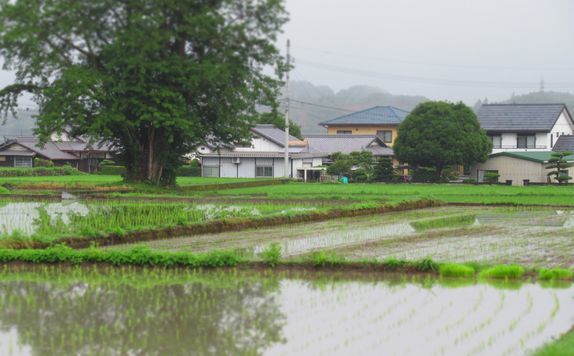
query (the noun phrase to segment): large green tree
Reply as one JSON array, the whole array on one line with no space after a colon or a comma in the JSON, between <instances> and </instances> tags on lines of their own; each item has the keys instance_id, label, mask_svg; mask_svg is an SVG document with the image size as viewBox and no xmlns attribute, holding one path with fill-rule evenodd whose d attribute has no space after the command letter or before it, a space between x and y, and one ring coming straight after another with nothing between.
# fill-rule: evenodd
<instances>
[{"instance_id":1,"label":"large green tree","mask_svg":"<svg viewBox=\"0 0 574 356\"><path fill-rule=\"evenodd\" d=\"M440 179L444 168L454 165L470 165L477 162L484 162L487 158L492 149L492 143L480 125L476 116L472 110L462 103L434 102L427 102L419 105L408 115L399 127L397 140L393 147L396 155L399 160L415 166L434 167L437 175Z\"/></svg>"},{"instance_id":2,"label":"large green tree","mask_svg":"<svg viewBox=\"0 0 574 356\"><path fill-rule=\"evenodd\" d=\"M0 0L0 54L4 59L4 68L16 72L15 84L0 90L0 107L6 114L16 108L18 96L29 91L39 106L38 132L45 140L52 131L68 126L78 135L85 134L112 141L127 167L126 179L173 185L181 158L207 137L227 143L241 142L249 135L249 126L258 119L256 106L261 104L275 107L280 83L277 79L285 67L274 42L287 17L281 0Z\"/></svg>"}]
</instances>

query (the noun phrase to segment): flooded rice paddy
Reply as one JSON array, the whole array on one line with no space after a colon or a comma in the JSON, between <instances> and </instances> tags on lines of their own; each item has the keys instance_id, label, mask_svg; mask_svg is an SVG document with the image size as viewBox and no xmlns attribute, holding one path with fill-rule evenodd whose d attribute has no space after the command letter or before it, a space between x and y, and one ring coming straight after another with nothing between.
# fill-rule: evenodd
<instances>
[{"instance_id":1,"label":"flooded rice paddy","mask_svg":"<svg viewBox=\"0 0 574 356\"><path fill-rule=\"evenodd\" d=\"M528 354L570 330L574 324L574 287L570 284L552 286L535 283L501 282L491 284L468 281L438 280L430 277L382 276L365 274L353 276L321 272L214 272L131 269L67 269L62 267L24 268L10 267L0 271L0 354L7 355L106 354L186 355L190 354L275 355L521 355Z\"/></svg>"},{"instance_id":2,"label":"flooded rice paddy","mask_svg":"<svg viewBox=\"0 0 574 356\"><path fill-rule=\"evenodd\" d=\"M171 251L187 251L200 252L221 249L236 249L257 254L274 242L281 245L284 257L295 257L319 250L330 250L349 259L381 259L392 258L418 260L429 257L437 261L458 262L517 263L529 266L558 267L571 267L574 263L574 211L567 210L545 209L474 207L444 207L373 216L349 218L312 223L287 225L270 228L166 239L144 243L155 249ZM131 246L125 245L113 248L126 248Z\"/></svg>"}]
</instances>

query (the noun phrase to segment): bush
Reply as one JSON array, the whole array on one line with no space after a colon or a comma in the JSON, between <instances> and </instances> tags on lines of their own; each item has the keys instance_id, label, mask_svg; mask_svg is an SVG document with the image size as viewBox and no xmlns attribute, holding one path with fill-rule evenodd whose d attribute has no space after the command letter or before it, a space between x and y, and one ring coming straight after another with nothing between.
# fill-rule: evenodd
<instances>
[{"instance_id":1,"label":"bush","mask_svg":"<svg viewBox=\"0 0 574 356\"><path fill-rule=\"evenodd\" d=\"M541 269L539 272L539 279L542 280L566 280L571 279L574 275L572 271L565 269L556 268L554 269Z\"/></svg>"},{"instance_id":2,"label":"bush","mask_svg":"<svg viewBox=\"0 0 574 356\"><path fill-rule=\"evenodd\" d=\"M460 178L460 174L458 170L454 168L448 168L444 170L442 174L442 179L445 181L454 181L459 179Z\"/></svg>"},{"instance_id":3,"label":"bush","mask_svg":"<svg viewBox=\"0 0 574 356\"><path fill-rule=\"evenodd\" d=\"M52 161L44 159L38 158L37 157L34 161L34 166L37 167L54 167L54 163Z\"/></svg>"},{"instance_id":4,"label":"bush","mask_svg":"<svg viewBox=\"0 0 574 356\"><path fill-rule=\"evenodd\" d=\"M520 278L524 275L525 271L523 267L514 265L498 265L500 266L495 266L482 271L480 274L480 278Z\"/></svg>"},{"instance_id":5,"label":"bush","mask_svg":"<svg viewBox=\"0 0 574 356\"><path fill-rule=\"evenodd\" d=\"M424 183L434 183L439 181L436 171L434 168L422 167L417 167L419 168L415 169L412 175L412 180L413 182Z\"/></svg>"},{"instance_id":6,"label":"bush","mask_svg":"<svg viewBox=\"0 0 574 356\"><path fill-rule=\"evenodd\" d=\"M98 174L105 175L124 175L127 169L123 166L102 165L101 165L100 164Z\"/></svg>"},{"instance_id":7,"label":"bush","mask_svg":"<svg viewBox=\"0 0 574 356\"><path fill-rule=\"evenodd\" d=\"M114 166L117 164L114 161L110 160L102 160L99 164L100 167L105 166Z\"/></svg>"},{"instance_id":8,"label":"bush","mask_svg":"<svg viewBox=\"0 0 574 356\"><path fill-rule=\"evenodd\" d=\"M466 179L465 180L464 178L463 183L468 184L475 184L477 183L476 179L470 178Z\"/></svg>"},{"instance_id":9,"label":"bush","mask_svg":"<svg viewBox=\"0 0 574 356\"><path fill-rule=\"evenodd\" d=\"M68 165L65 166L49 167L18 168L7 167L5 168L0 168L0 177L12 177L35 176L55 176L78 175L84 174L84 173Z\"/></svg>"},{"instance_id":10,"label":"bush","mask_svg":"<svg viewBox=\"0 0 574 356\"><path fill-rule=\"evenodd\" d=\"M485 182L492 184L498 183L499 181L500 175L496 172L485 172L484 177Z\"/></svg>"},{"instance_id":11,"label":"bush","mask_svg":"<svg viewBox=\"0 0 574 356\"><path fill-rule=\"evenodd\" d=\"M465 277L470 277L474 276L475 272L474 268L470 266L459 264L444 264L439 267L439 272L442 277L458 277L456 278Z\"/></svg>"},{"instance_id":12,"label":"bush","mask_svg":"<svg viewBox=\"0 0 574 356\"><path fill-rule=\"evenodd\" d=\"M276 243L274 243L269 246L262 251L260 255L263 261L271 267L273 267L277 266L281 258L282 253L282 249L280 245Z\"/></svg>"},{"instance_id":13,"label":"bush","mask_svg":"<svg viewBox=\"0 0 574 356\"><path fill-rule=\"evenodd\" d=\"M176 175L178 176L193 177L197 177L201 176L201 167L197 164L191 164L189 165L184 165L179 168L178 169ZM197 161L192 161L195 162Z\"/></svg>"}]
</instances>

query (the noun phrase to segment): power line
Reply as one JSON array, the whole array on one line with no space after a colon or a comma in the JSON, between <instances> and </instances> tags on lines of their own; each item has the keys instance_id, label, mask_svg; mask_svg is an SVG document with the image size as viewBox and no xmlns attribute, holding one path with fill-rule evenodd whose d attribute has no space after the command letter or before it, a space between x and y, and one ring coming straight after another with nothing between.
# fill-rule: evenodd
<instances>
[{"instance_id":1,"label":"power line","mask_svg":"<svg viewBox=\"0 0 574 356\"><path fill-rule=\"evenodd\" d=\"M318 53L327 54L331 56L335 56L353 58L365 60L385 62L392 62L401 64L418 65L438 67L445 67L458 68L473 69L496 70L509 70L546 71L574 71L574 67L565 67L561 68L555 67L535 67L513 66L497 66L479 65L471 64L473 65L454 64L431 62L415 61L384 57L373 57L337 52L321 49L297 46L292 46L306 51L310 51Z\"/></svg>"},{"instance_id":2,"label":"power line","mask_svg":"<svg viewBox=\"0 0 574 356\"><path fill-rule=\"evenodd\" d=\"M316 107L321 108L339 111L351 113L355 112L356 111L335 107L326 105L318 104L299 100L291 99L290 100L291 103L295 103L312 106ZM279 100L283 101L286 99L281 99Z\"/></svg>"},{"instance_id":3,"label":"power line","mask_svg":"<svg viewBox=\"0 0 574 356\"><path fill-rule=\"evenodd\" d=\"M309 67L313 67L318 69L337 72L378 78L390 80L421 83L425 84L464 87L476 87L513 88L534 89L538 87L539 82L512 82L490 81L464 80L460 80L436 78L411 76L388 73L382 73L373 71L343 67L322 63L300 60L299 63ZM574 87L574 82L555 82L546 84L555 88L569 88Z\"/></svg>"}]
</instances>

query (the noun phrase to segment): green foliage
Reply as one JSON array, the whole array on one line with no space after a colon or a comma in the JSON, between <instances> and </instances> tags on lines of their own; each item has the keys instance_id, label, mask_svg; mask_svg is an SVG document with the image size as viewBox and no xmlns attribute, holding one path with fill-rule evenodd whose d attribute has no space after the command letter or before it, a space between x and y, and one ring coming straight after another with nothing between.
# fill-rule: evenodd
<instances>
[{"instance_id":1,"label":"green foliage","mask_svg":"<svg viewBox=\"0 0 574 356\"><path fill-rule=\"evenodd\" d=\"M10 167L6 168L2 167L0 169L0 177L11 177L52 176L82 175L86 174L68 165L64 165L66 166L48 167L19 168L14 168Z\"/></svg>"},{"instance_id":2,"label":"green foliage","mask_svg":"<svg viewBox=\"0 0 574 356\"><path fill-rule=\"evenodd\" d=\"M574 163L568 162L567 157L573 158L574 152L564 151L562 152L553 152L550 159L548 160L548 164L546 167L547 170L553 170L548 173L548 177L553 177L560 184L569 183L567 182L573 178L568 175L568 169L574 167Z\"/></svg>"},{"instance_id":3,"label":"green foliage","mask_svg":"<svg viewBox=\"0 0 574 356\"><path fill-rule=\"evenodd\" d=\"M488 171L484 173L484 181L490 184L494 184L499 182L500 175L498 172L494 171Z\"/></svg>"},{"instance_id":4,"label":"green foliage","mask_svg":"<svg viewBox=\"0 0 574 356\"><path fill-rule=\"evenodd\" d=\"M278 265L281 259L282 253L282 249L280 245L276 243L274 243L265 248L260 254L261 259L268 265L271 267L274 267Z\"/></svg>"},{"instance_id":5,"label":"green foliage","mask_svg":"<svg viewBox=\"0 0 574 356\"><path fill-rule=\"evenodd\" d=\"M459 165L472 165L473 163L485 161L492 149L492 145L485 132L481 128L476 116L472 110L462 103L453 104L445 102L427 102L419 105L408 115L398 129L398 136L393 148L398 159L402 162L407 162L413 166L435 167L437 179L441 177L443 169L448 166Z\"/></svg>"},{"instance_id":6,"label":"green foliage","mask_svg":"<svg viewBox=\"0 0 574 356\"><path fill-rule=\"evenodd\" d=\"M381 182L390 182L394 180L396 176L396 173L393 164L392 157L384 156L379 158L375 161L374 170L374 180Z\"/></svg>"},{"instance_id":7,"label":"green foliage","mask_svg":"<svg viewBox=\"0 0 574 356\"><path fill-rule=\"evenodd\" d=\"M262 113L256 121L256 123L261 124L271 124L280 129L285 131L285 119L284 115L280 113L276 110L268 113ZM289 121L289 134L300 139L303 139L303 136L301 132L301 127L297 124L290 120Z\"/></svg>"},{"instance_id":8,"label":"green foliage","mask_svg":"<svg viewBox=\"0 0 574 356\"><path fill-rule=\"evenodd\" d=\"M436 169L431 167L418 167L413 171L412 180L413 182L422 183L435 183L440 181L440 177L436 174Z\"/></svg>"},{"instance_id":9,"label":"green foliage","mask_svg":"<svg viewBox=\"0 0 574 356\"><path fill-rule=\"evenodd\" d=\"M54 163L52 161L40 158L35 158L34 161L34 166L37 167L53 167L54 165Z\"/></svg>"},{"instance_id":10,"label":"green foliage","mask_svg":"<svg viewBox=\"0 0 574 356\"><path fill-rule=\"evenodd\" d=\"M403 260L400 260L396 258L392 257L390 257L381 262L382 265L389 270L399 270L408 264L407 263L407 262Z\"/></svg>"},{"instance_id":11,"label":"green foliage","mask_svg":"<svg viewBox=\"0 0 574 356\"><path fill-rule=\"evenodd\" d=\"M188 165L184 165L178 168L177 172L177 176L196 177L202 176L201 175L201 167L200 167L196 164L190 164Z\"/></svg>"},{"instance_id":12,"label":"green foliage","mask_svg":"<svg viewBox=\"0 0 574 356\"><path fill-rule=\"evenodd\" d=\"M0 249L0 262L4 263L11 262L48 263L69 263L73 264L92 263L105 263L115 265L127 265L173 267L211 268L226 267L234 267L242 260L235 252L227 251L218 251L202 254L159 252L154 251L144 246L137 246L128 250L102 250L95 248L90 248L82 250L75 250L67 246L59 245L46 249L30 249L18 250Z\"/></svg>"},{"instance_id":13,"label":"green foliage","mask_svg":"<svg viewBox=\"0 0 574 356\"><path fill-rule=\"evenodd\" d=\"M276 108L281 83L279 79L286 67L275 42L287 17L282 0L191 1L157 0L119 1L16 0L0 2L0 46L5 68L16 73L15 83L0 90L0 109L6 112L13 110L21 93L30 92L40 108L37 124L39 133L45 140L52 132L70 126L74 137L85 134L114 143L119 160L126 165L126 180L168 185L175 184L176 170L182 164L184 156L209 136L218 141L234 144L248 137L251 126L258 116L258 104ZM275 69L270 76L266 68Z\"/></svg>"},{"instance_id":14,"label":"green foliage","mask_svg":"<svg viewBox=\"0 0 574 356\"><path fill-rule=\"evenodd\" d=\"M352 152L349 154L336 153L331 156L333 163L327 167L327 173L331 175L344 176L350 177L355 182L372 182L375 176L375 160L371 151L362 151L360 152Z\"/></svg>"},{"instance_id":15,"label":"green foliage","mask_svg":"<svg viewBox=\"0 0 574 356\"><path fill-rule=\"evenodd\" d=\"M500 265L488 268L479 273L480 278L505 279L521 278L524 274L525 270L523 267L515 265Z\"/></svg>"},{"instance_id":16,"label":"green foliage","mask_svg":"<svg viewBox=\"0 0 574 356\"><path fill-rule=\"evenodd\" d=\"M541 280L565 280L572 279L573 275L574 275L572 271L567 269L553 268L555 269L546 269L544 268L539 270L539 273L538 278Z\"/></svg>"},{"instance_id":17,"label":"green foliage","mask_svg":"<svg viewBox=\"0 0 574 356\"><path fill-rule=\"evenodd\" d=\"M106 165L100 165L98 172L98 174L105 175L119 175L123 176L126 172L126 168L124 166Z\"/></svg>"},{"instance_id":18,"label":"green foliage","mask_svg":"<svg viewBox=\"0 0 574 356\"><path fill-rule=\"evenodd\" d=\"M351 175L351 171L353 166L353 163L349 155L344 154L340 153L336 153L331 156L331 159L334 161L327 168L327 173L331 175L344 176L348 177Z\"/></svg>"},{"instance_id":19,"label":"green foliage","mask_svg":"<svg viewBox=\"0 0 574 356\"><path fill-rule=\"evenodd\" d=\"M346 261L344 257L338 255L332 252L320 251L316 251L310 255L310 260L313 265L317 267L335 267L343 265Z\"/></svg>"},{"instance_id":20,"label":"green foliage","mask_svg":"<svg viewBox=\"0 0 574 356\"><path fill-rule=\"evenodd\" d=\"M564 335L559 339L544 346L533 354L536 356L559 356L574 355L574 332L570 331Z\"/></svg>"},{"instance_id":21,"label":"green foliage","mask_svg":"<svg viewBox=\"0 0 574 356\"><path fill-rule=\"evenodd\" d=\"M425 272L434 272L438 271L439 267L439 264L434 261L430 258L425 258L425 259L415 262L414 266L418 271Z\"/></svg>"},{"instance_id":22,"label":"green foliage","mask_svg":"<svg viewBox=\"0 0 574 356\"><path fill-rule=\"evenodd\" d=\"M439 268L439 272L440 276L445 277L450 277L461 278L470 277L474 276L475 272L473 267L461 264L447 263L449 264L441 264Z\"/></svg>"}]
</instances>

